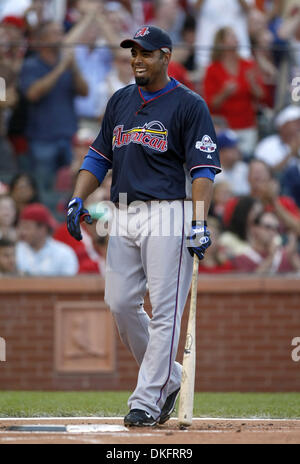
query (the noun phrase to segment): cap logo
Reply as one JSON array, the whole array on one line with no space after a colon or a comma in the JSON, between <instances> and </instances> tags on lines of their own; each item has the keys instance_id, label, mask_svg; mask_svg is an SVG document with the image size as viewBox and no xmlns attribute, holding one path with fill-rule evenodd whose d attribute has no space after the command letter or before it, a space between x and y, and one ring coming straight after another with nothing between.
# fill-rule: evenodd
<instances>
[{"instance_id":1,"label":"cap logo","mask_svg":"<svg viewBox=\"0 0 300 464\"><path fill-rule=\"evenodd\" d=\"M136 32L136 33L134 37L134 38L143 37L148 34L150 33L149 28L150 27L144 27L140 29Z\"/></svg>"}]
</instances>

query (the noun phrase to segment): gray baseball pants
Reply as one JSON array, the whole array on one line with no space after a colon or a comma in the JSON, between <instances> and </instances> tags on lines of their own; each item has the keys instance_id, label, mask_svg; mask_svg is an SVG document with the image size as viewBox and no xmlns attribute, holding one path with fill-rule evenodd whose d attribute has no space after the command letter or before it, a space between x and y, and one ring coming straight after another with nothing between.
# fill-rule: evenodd
<instances>
[{"instance_id":1,"label":"gray baseball pants","mask_svg":"<svg viewBox=\"0 0 300 464\"><path fill-rule=\"evenodd\" d=\"M192 260L185 243L185 238L190 231L192 205L190 201L177 200L172 202L139 202L137 207L121 207L115 211L107 252L105 299L112 312L122 341L132 353L140 367L136 388L128 400L129 409L142 409L158 420L167 396L181 386L181 365L175 361L179 341L181 320L190 286L192 273ZM152 318L150 319L143 307L147 286L152 308ZM169 230L166 225L169 220Z\"/></svg>"}]
</instances>

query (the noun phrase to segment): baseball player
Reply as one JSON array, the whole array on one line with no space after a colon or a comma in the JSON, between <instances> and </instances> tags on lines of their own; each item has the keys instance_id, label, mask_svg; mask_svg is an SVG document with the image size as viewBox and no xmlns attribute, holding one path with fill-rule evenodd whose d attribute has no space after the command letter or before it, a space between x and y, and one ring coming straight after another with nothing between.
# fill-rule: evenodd
<instances>
[{"instance_id":1,"label":"baseball player","mask_svg":"<svg viewBox=\"0 0 300 464\"><path fill-rule=\"evenodd\" d=\"M72 200L69 204L67 224L69 231L77 240L81 239L80 222L83 218L88 222L92 221L82 203L102 182L108 170L112 169L111 201L116 205L107 254L105 299L112 312L122 341L132 353L139 366L139 373L136 387L128 401L129 411L124 420L125 426L152 426L166 422L174 409L181 382L181 365L175 361L179 340L181 319L190 286L192 273L192 257L195 252L200 260L211 242L206 224L206 220L211 200L214 176L221 170L216 143L216 136L208 109L203 99L167 74L173 44L168 34L161 29L153 26L142 26L132 38L121 42L121 47L131 49L131 62L136 84L129 85L116 92L108 102L101 129L84 160L78 176ZM192 177L192 202L185 202L185 165ZM148 287L152 310L152 319L148 317L143 307L144 296ZM162 231L167 220L171 225L168 235Z\"/></svg>"}]
</instances>

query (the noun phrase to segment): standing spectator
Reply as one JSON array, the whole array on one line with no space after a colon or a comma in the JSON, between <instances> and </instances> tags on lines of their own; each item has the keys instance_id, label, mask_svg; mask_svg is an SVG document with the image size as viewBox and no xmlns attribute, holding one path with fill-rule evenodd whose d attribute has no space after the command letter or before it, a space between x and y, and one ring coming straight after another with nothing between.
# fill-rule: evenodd
<instances>
[{"instance_id":1,"label":"standing spectator","mask_svg":"<svg viewBox=\"0 0 300 464\"><path fill-rule=\"evenodd\" d=\"M249 167L249 174L248 178L252 197L257 199L262 202L265 211L270 211L275 213L280 221L282 228L288 231L293 231L296 235L300 236L300 211L293 199L287 196L280 195L278 182L272 175L270 168L262 161L256 160L251 160Z\"/></svg>"},{"instance_id":2,"label":"standing spectator","mask_svg":"<svg viewBox=\"0 0 300 464\"><path fill-rule=\"evenodd\" d=\"M0 238L0 277L4 275L17 275L16 261L16 257L15 242L12 241L6 238Z\"/></svg>"},{"instance_id":3,"label":"standing spectator","mask_svg":"<svg viewBox=\"0 0 300 464\"><path fill-rule=\"evenodd\" d=\"M180 4L179 0L157 0L154 2L155 8L154 17L150 23L159 27L168 32L170 36L173 43L178 44L181 40L181 33L185 18L185 13L183 9Z\"/></svg>"},{"instance_id":4,"label":"standing spectator","mask_svg":"<svg viewBox=\"0 0 300 464\"><path fill-rule=\"evenodd\" d=\"M75 253L69 246L55 240L51 236L55 226L55 222L47 208L38 202L25 207L22 211L19 220L19 239L16 250L17 262L17 267L20 272L30 275L41 276L75 275L78 270L78 261Z\"/></svg>"},{"instance_id":5,"label":"standing spectator","mask_svg":"<svg viewBox=\"0 0 300 464\"><path fill-rule=\"evenodd\" d=\"M258 75L256 66L254 61L241 58L237 51L238 47L238 42L235 32L230 28L226 27L221 29L216 33L212 55L212 62L207 69L204 78L204 96L212 113L226 118L229 127L235 131L239 138L239 146L244 158L249 158L253 153L257 141L256 102L263 97L263 91L260 79Z\"/></svg>"},{"instance_id":6,"label":"standing spectator","mask_svg":"<svg viewBox=\"0 0 300 464\"><path fill-rule=\"evenodd\" d=\"M280 65L288 61L290 65L293 52L290 48L289 40L297 28L299 19L298 15L298 11L299 4L298 0L277 0L275 3L269 22L269 29L273 36L274 58L277 67L280 68Z\"/></svg>"},{"instance_id":7,"label":"standing spectator","mask_svg":"<svg viewBox=\"0 0 300 464\"><path fill-rule=\"evenodd\" d=\"M22 211L25 206L31 203L38 202L39 200L39 195L38 191L37 184L34 177L29 174L23 173L19 173L12 178L9 187L9 193L15 202L18 214Z\"/></svg>"},{"instance_id":8,"label":"standing spectator","mask_svg":"<svg viewBox=\"0 0 300 464\"><path fill-rule=\"evenodd\" d=\"M62 165L70 165L72 159L71 140L77 128L76 114L74 108L74 99L76 94L87 95L88 88L75 62L73 54L69 49L61 56L60 48L63 37L61 28L57 23L49 22L41 27L36 37L41 43L37 56L33 56L25 60L20 77L20 86L23 93L29 101L27 126L26 132L29 142L29 148L35 174L42 188L47 189L51 188L54 176L58 167Z\"/></svg>"},{"instance_id":9,"label":"standing spectator","mask_svg":"<svg viewBox=\"0 0 300 464\"><path fill-rule=\"evenodd\" d=\"M82 14L82 18L70 31L64 41L64 43L75 47L75 58L78 66L88 85L88 96L77 96L75 99L75 105L76 113L79 118L79 126L92 128L98 130L99 128L99 101L98 88L100 83L103 82L112 66L112 53L109 47L119 43L119 34L112 28L108 19L108 15L102 2L89 1L83 3L85 7L81 6Z\"/></svg>"},{"instance_id":10,"label":"standing spectator","mask_svg":"<svg viewBox=\"0 0 300 464\"><path fill-rule=\"evenodd\" d=\"M17 237L16 234L15 224L17 216L16 204L11 196L7 194L0 194L0 239L5 238L10 240L15 241Z\"/></svg>"},{"instance_id":11,"label":"standing spectator","mask_svg":"<svg viewBox=\"0 0 300 464\"><path fill-rule=\"evenodd\" d=\"M262 79L265 94L261 104L269 108L273 108L276 87L276 83L278 71L275 65L272 51L273 39L272 34L268 28L268 19L267 14L255 8L250 10L248 18L248 26L251 42L253 56L258 66Z\"/></svg>"},{"instance_id":12,"label":"standing spectator","mask_svg":"<svg viewBox=\"0 0 300 464\"><path fill-rule=\"evenodd\" d=\"M113 65L111 71L107 74L105 79L102 82L98 83L97 99L98 101L97 110L98 114L102 117L105 111L107 103L110 98L116 91L129 84L134 83L134 79L131 64L131 59L126 50L122 49L118 49L114 51L114 58Z\"/></svg>"},{"instance_id":13,"label":"standing spectator","mask_svg":"<svg viewBox=\"0 0 300 464\"><path fill-rule=\"evenodd\" d=\"M122 36L122 37L128 34L133 34L139 24L141 24L140 19L136 22L135 14L132 14L123 4L123 2L117 1L108 1L104 3L105 14L106 16L106 21L109 25L112 31L116 32ZM140 8L140 0L133 0L134 4L133 8L138 17L142 12ZM86 0L84 0L85 4Z\"/></svg>"},{"instance_id":14,"label":"standing spectator","mask_svg":"<svg viewBox=\"0 0 300 464\"><path fill-rule=\"evenodd\" d=\"M15 68L15 64L12 58L8 56L7 49L9 45L9 39L6 28L3 24L0 24L0 75L1 79L4 79L5 85L5 89L3 89L3 85L1 81L0 96L0 154L1 152L0 161L0 171L3 173L10 174L15 172L17 168L16 162L13 149L7 138L7 126L6 122L10 112L15 106L18 100L16 89L17 70Z\"/></svg>"},{"instance_id":15,"label":"standing spectator","mask_svg":"<svg viewBox=\"0 0 300 464\"><path fill-rule=\"evenodd\" d=\"M300 6L298 2L298 6L292 4L289 9L286 17L283 21L278 31L278 34L281 39L288 41L290 48L291 63L290 76L291 81L295 77L299 77L300 67Z\"/></svg>"},{"instance_id":16,"label":"standing spectator","mask_svg":"<svg viewBox=\"0 0 300 464\"><path fill-rule=\"evenodd\" d=\"M233 195L248 195L250 190L248 182L248 164L241 160L241 155L238 146L238 138L232 130L228 129L222 132L217 135L217 145L219 149L221 165L222 165L222 171L215 181L216 182L228 182L232 187Z\"/></svg>"},{"instance_id":17,"label":"standing spectator","mask_svg":"<svg viewBox=\"0 0 300 464\"><path fill-rule=\"evenodd\" d=\"M204 68L209 64L210 58L210 50L213 44L215 34L218 29L225 27L233 27L237 34L238 41L241 46L240 53L245 58L249 58L250 54L250 45L247 27L247 15L250 7L253 3L253 0L195 0L195 6L198 11L196 35L196 43L199 47L196 56L198 67Z\"/></svg>"},{"instance_id":18,"label":"standing spectator","mask_svg":"<svg viewBox=\"0 0 300 464\"><path fill-rule=\"evenodd\" d=\"M271 274L287 272L300 272L300 258L297 252L297 242L294 234L289 236L289 240L287 245L283 247L281 238L279 234L279 222L277 218L273 213L267 212L261 212L255 219L249 228L249 238L250 248L245 252L237 256L234 261L235 270L242 272L253 272L257 274Z\"/></svg>"},{"instance_id":19,"label":"standing spectator","mask_svg":"<svg viewBox=\"0 0 300 464\"><path fill-rule=\"evenodd\" d=\"M181 37L182 41L185 46L187 54L183 63L185 67L189 72L191 76L191 74L199 76L199 72L197 68L195 55L196 51L196 20L192 14L187 14L183 25L181 33Z\"/></svg>"},{"instance_id":20,"label":"standing spectator","mask_svg":"<svg viewBox=\"0 0 300 464\"><path fill-rule=\"evenodd\" d=\"M291 161L299 156L300 144L300 107L294 105L290 105L281 110L275 119L275 126L277 130L277 133L266 137L259 142L255 150L255 158L263 161L272 168L273 171L280 173L283 169L289 165Z\"/></svg>"}]
</instances>

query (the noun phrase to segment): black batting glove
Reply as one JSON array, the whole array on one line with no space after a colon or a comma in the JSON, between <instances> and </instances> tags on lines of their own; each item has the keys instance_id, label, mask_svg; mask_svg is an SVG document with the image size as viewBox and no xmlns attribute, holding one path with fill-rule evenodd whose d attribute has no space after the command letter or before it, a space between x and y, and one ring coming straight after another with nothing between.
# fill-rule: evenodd
<instances>
[{"instance_id":1,"label":"black batting glove","mask_svg":"<svg viewBox=\"0 0 300 464\"><path fill-rule=\"evenodd\" d=\"M80 227L80 222L84 221L88 224L92 224L92 219L87 209L84 208L82 199L78 197L74 197L68 204L67 221L67 227L69 232L76 240L80 241L82 238Z\"/></svg>"},{"instance_id":2,"label":"black batting glove","mask_svg":"<svg viewBox=\"0 0 300 464\"><path fill-rule=\"evenodd\" d=\"M207 230L207 225L206 221L192 221L192 227L191 231L190 236L187 237L187 244L188 250L192 257L193 257L195 253L200 261L204 258L204 254L206 250L211 244L210 233L208 229Z\"/></svg>"}]
</instances>

